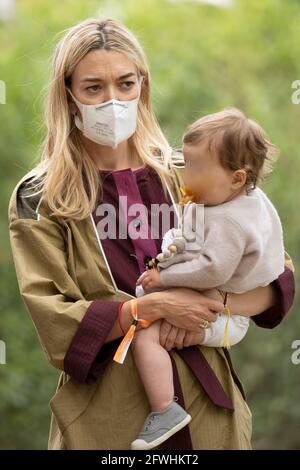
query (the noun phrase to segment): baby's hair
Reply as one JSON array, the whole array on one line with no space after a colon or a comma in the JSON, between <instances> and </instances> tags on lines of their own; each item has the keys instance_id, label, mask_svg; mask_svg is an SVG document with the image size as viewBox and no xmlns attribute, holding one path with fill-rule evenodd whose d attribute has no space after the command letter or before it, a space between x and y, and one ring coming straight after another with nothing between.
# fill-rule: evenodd
<instances>
[{"instance_id":1,"label":"baby's hair","mask_svg":"<svg viewBox=\"0 0 300 470\"><path fill-rule=\"evenodd\" d=\"M194 145L206 141L208 145L207 149L211 152L216 152L223 167L233 171L244 169L248 175L245 184L247 188L254 188L264 180L267 175L271 173L274 162L279 153L277 147L269 141L265 132L259 124L255 121L246 117L239 109L233 108L228 108L219 112L202 117L189 126L183 136L183 143L189 145Z\"/></svg>"}]
</instances>

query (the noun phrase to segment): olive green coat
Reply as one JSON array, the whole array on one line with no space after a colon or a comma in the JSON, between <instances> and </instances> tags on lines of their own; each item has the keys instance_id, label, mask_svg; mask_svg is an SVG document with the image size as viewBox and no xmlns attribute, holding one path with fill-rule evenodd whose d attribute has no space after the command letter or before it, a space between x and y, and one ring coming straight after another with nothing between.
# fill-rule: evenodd
<instances>
[{"instance_id":1,"label":"olive green coat","mask_svg":"<svg viewBox=\"0 0 300 470\"><path fill-rule=\"evenodd\" d=\"M36 198L20 199L23 192L23 183L29 176L25 175L14 188L9 205L9 217L11 246L21 295L35 326L42 347L49 362L56 368L62 370L55 395L50 400L52 415L48 449L130 449L130 444L135 438L149 410L147 397L133 361L130 348L123 366L112 360L107 366L103 376L94 383L87 385L78 383L63 371L65 354L76 331L88 307L94 299L115 300L128 300L131 296L117 289L96 232L92 216L80 221L65 222L49 215L49 211L43 199ZM208 348L199 346L235 406L234 412L216 407L206 395L188 367L174 350L170 352L177 366L187 411L191 414L190 432L194 449L251 449L251 413L233 377L231 366L222 349ZM174 165L174 186L167 188L175 201L180 197L179 186L182 182L182 169Z\"/></svg>"}]
</instances>

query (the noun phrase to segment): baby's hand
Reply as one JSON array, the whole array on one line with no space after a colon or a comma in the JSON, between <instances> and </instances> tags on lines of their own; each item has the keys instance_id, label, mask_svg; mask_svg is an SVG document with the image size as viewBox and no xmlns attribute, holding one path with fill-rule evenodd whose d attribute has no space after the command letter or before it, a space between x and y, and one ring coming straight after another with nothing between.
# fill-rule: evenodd
<instances>
[{"instance_id":1,"label":"baby's hand","mask_svg":"<svg viewBox=\"0 0 300 470\"><path fill-rule=\"evenodd\" d=\"M151 268L153 269L149 269L137 280L136 284L138 285L142 285L143 288L145 292L153 288L160 287L161 287L160 279L160 275L159 271L155 268Z\"/></svg>"}]
</instances>

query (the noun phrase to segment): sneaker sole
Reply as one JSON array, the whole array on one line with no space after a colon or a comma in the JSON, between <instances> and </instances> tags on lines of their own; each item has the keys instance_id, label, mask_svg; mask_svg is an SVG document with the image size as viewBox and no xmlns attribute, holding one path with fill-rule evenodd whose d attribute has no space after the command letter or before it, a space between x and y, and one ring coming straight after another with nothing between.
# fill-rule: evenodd
<instances>
[{"instance_id":1,"label":"sneaker sole","mask_svg":"<svg viewBox=\"0 0 300 470\"><path fill-rule=\"evenodd\" d=\"M141 439L137 439L131 443L131 450L149 450L157 446L165 441L170 437L188 424L191 420L191 416L188 414L185 418L170 430L168 431L158 438L151 442L147 442Z\"/></svg>"}]
</instances>

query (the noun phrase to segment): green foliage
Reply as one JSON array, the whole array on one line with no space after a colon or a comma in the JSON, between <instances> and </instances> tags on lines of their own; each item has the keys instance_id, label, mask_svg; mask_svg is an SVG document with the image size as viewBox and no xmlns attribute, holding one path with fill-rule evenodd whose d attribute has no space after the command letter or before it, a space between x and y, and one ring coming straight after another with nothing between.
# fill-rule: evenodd
<instances>
[{"instance_id":1,"label":"green foliage","mask_svg":"<svg viewBox=\"0 0 300 470\"><path fill-rule=\"evenodd\" d=\"M299 184L300 162L298 145L299 135L300 107L291 103L291 83L300 77L299 46L300 3L295 0L236 1L232 8L223 9L195 2L172 2L153 0L96 1L82 2L74 0L40 2L36 0L17 2L16 16L12 21L0 24L0 79L5 81L7 89L6 105L0 105L1 124L0 131L0 162L1 170L0 227L2 236L0 242L0 308L1 312L0 337L7 344L7 365L0 365L0 449L46 449L50 414L48 403L55 390L58 373L47 364L32 324L20 298L10 250L7 222L7 205L12 190L17 181L39 159L38 148L43 132L42 102L41 95L49 75L51 53L60 31L87 17L106 14L119 18L134 31L144 46L150 64L153 83L153 102L159 120L172 145L180 147L181 137L186 125L200 116L228 106L236 106L260 122L281 151L281 156L264 188L275 204L283 222L286 248L291 254L296 267L296 276L299 281L300 255L299 247L300 229L298 188ZM285 449L300 449L299 427L300 409L298 398L300 367L291 363L291 343L300 337L299 296L293 309L283 324L274 330L264 330L253 325L246 339L232 351L234 362L246 389L254 419L253 443L256 448Z\"/></svg>"}]
</instances>

